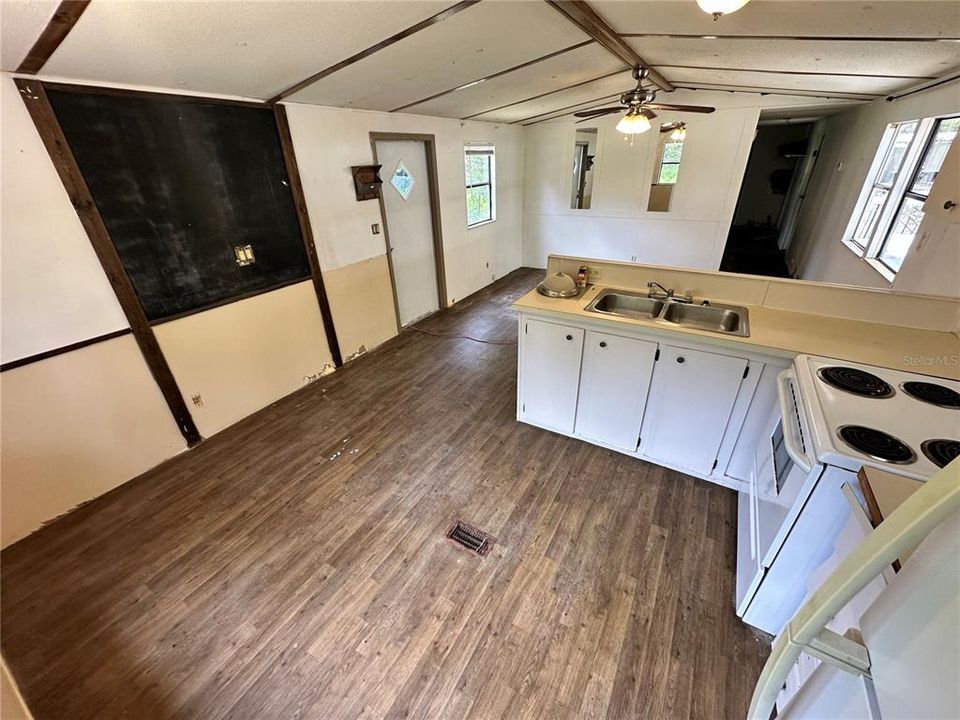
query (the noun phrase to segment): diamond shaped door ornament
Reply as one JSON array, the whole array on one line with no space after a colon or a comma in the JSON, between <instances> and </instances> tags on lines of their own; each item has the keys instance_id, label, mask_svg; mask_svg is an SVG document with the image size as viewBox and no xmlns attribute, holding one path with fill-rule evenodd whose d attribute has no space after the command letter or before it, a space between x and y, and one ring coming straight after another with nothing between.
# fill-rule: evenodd
<instances>
[{"instance_id":1,"label":"diamond shaped door ornament","mask_svg":"<svg viewBox=\"0 0 960 720\"><path fill-rule=\"evenodd\" d=\"M405 202L410 195L415 181L406 166L400 161L390 179L390 183L395 189Z\"/></svg>"}]
</instances>

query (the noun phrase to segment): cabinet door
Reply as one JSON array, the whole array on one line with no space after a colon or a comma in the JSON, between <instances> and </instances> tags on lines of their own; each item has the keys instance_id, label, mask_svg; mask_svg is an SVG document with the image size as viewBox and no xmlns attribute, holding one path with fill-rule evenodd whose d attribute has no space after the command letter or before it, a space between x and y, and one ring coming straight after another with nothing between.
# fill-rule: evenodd
<instances>
[{"instance_id":1,"label":"cabinet door","mask_svg":"<svg viewBox=\"0 0 960 720\"><path fill-rule=\"evenodd\" d=\"M637 449L640 429L655 360L657 343L592 331L588 331L585 336L579 398L576 419L576 435L632 452Z\"/></svg>"},{"instance_id":2,"label":"cabinet door","mask_svg":"<svg viewBox=\"0 0 960 720\"><path fill-rule=\"evenodd\" d=\"M713 468L747 365L747 359L662 345L659 359L654 371L649 401L643 422L641 448L643 454L653 460L688 469L702 476L708 475Z\"/></svg>"},{"instance_id":3,"label":"cabinet door","mask_svg":"<svg viewBox=\"0 0 960 720\"><path fill-rule=\"evenodd\" d=\"M520 417L524 420L568 434L573 432L577 401L584 330L579 328L531 319L524 319L519 373L520 393Z\"/></svg>"}]
</instances>

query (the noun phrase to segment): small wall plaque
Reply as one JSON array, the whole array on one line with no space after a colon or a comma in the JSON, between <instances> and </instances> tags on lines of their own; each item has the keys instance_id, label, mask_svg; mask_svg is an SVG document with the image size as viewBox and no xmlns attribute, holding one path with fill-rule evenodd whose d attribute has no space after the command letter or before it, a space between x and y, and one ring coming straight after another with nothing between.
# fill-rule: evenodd
<instances>
[{"instance_id":1,"label":"small wall plaque","mask_svg":"<svg viewBox=\"0 0 960 720\"><path fill-rule=\"evenodd\" d=\"M382 183L379 173L382 165L366 165L362 166L351 166L355 186L356 198L358 201L374 199L380 197L380 186Z\"/></svg>"}]
</instances>

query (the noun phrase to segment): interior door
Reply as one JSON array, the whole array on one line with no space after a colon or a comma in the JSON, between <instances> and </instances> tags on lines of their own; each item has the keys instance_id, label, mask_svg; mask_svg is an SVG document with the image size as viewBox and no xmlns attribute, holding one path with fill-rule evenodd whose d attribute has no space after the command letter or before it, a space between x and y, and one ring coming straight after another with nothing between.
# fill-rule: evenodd
<instances>
[{"instance_id":1,"label":"interior door","mask_svg":"<svg viewBox=\"0 0 960 720\"><path fill-rule=\"evenodd\" d=\"M704 477L712 471L747 365L747 359L661 344L659 360L656 365L642 430L641 451L650 459L677 467L686 468Z\"/></svg>"},{"instance_id":2,"label":"interior door","mask_svg":"<svg viewBox=\"0 0 960 720\"><path fill-rule=\"evenodd\" d=\"M655 359L657 343L592 331L588 331L585 338L579 397L576 419L576 435L631 452L637 449L639 434Z\"/></svg>"},{"instance_id":3,"label":"interior door","mask_svg":"<svg viewBox=\"0 0 960 720\"><path fill-rule=\"evenodd\" d=\"M521 352L519 373L520 393L520 419L567 434L573 433L577 403L584 329L531 319L525 319L522 327Z\"/></svg>"},{"instance_id":4,"label":"interior door","mask_svg":"<svg viewBox=\"0 0 960 720\"><path fill-rule=\"evenodd\" d=\"M384 182L381 191L385 213L386 231L401 326L406 326L438 310L439 304L437 273L431 206L430 179L428 168L425 142L408 140L378 140L376 146L378 163L382 165L381 176Z\"/></svg>"}]
</instances>

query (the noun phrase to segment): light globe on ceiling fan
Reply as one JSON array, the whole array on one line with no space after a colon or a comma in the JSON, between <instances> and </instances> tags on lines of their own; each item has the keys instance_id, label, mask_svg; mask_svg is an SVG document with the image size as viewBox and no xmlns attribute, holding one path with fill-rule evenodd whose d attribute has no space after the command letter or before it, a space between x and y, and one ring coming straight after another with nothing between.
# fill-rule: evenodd
<instances>
[{"instance_id":1,"label":"light globe on ceiling fan","mask_svg":"<svg viewBox=\"0 0 960 720\"><path fill-rule=\"evenodd\" d=\"M721 16L735 12L745 6L749 0L696 0L700 9L709 14L713 15L714 20L718 20Z\"/></svg>"}]
</instances>

